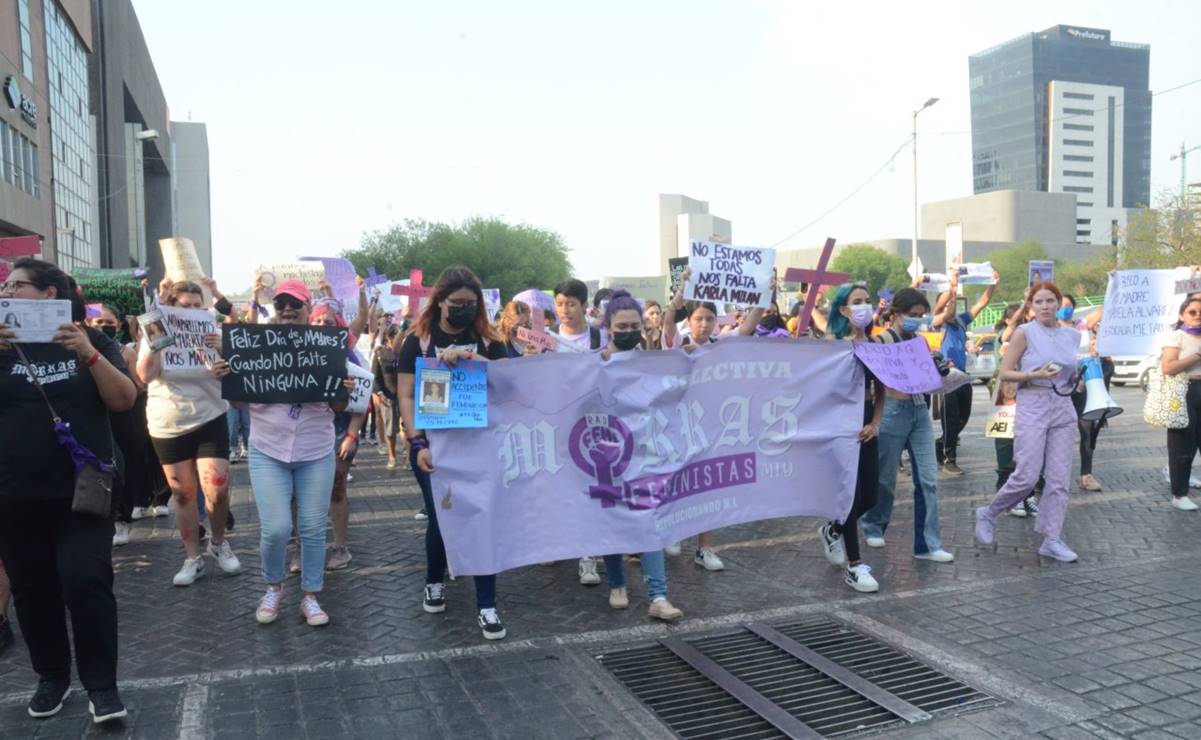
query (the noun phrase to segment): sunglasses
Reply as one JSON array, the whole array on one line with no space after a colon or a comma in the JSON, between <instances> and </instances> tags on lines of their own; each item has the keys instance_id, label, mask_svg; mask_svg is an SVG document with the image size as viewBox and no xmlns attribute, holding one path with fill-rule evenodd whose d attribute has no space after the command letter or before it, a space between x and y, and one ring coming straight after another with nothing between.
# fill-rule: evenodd
<instances>
[{"instance_id":1,"label":"sunglasses","mask_svg":"<svg viewBox=\"0 0 1201 740\"><path fill-rule=\"evenodd\" d=\"M291 296L284 295L277 297L272 301L274 306L277 311L289 309L294 310L298 310L304 307L305 303Z\"/></svg>"}]
</instances>

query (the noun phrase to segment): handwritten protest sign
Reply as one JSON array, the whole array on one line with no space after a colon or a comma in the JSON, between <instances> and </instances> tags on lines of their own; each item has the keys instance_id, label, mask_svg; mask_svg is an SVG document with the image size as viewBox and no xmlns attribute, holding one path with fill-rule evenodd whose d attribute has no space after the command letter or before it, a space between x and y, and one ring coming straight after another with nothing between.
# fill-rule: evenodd
<instances>
[{"instance_id":1,"label":"handwritten protest sign","mask_svg":"<svg viewBox=\"0 0 1201 740\"><path fill-rule=\"evenodd\" d=\"M1054 281L1054 261L1050 260L1032 260L1028 262L1028 287L1039 281Z\"/></svg>"},{"instance_id":2,"label":"handwritten protest sign","mask_svg":"<svg viewBox=\"0 0 1201 740\"><path fill-rule=\"evenodd\" d=\"M532 329L528 329L524 327L518 327L516 335L518 340L528 345L531 345L543 352L553 352L557 351L558 342L552 333L546 332L543 327L539 327ZM531 326L536 326L532 322Z\"/></svg>"},{"instance_id":3,"label":"handwritten protest sign","mask_svg":"<svg viewBox=\"0 0 1201 740\"><path fill-rule=\"evenodd\" d=\"M119 317L139 315L147 309L142 281L147 271L143 268L110 269L94 268L74 268L72 274L88 301L109 305L117 312Z\"/></svg>"},{"instance_id":4,"label":"handwritten protest sign","mask_svg":"<svg viewBox=\"0 0 1201 740\"><path fill-rule=\"evenodd\" d=\"M63 300L0 299L0 321L15 335L14 341L20 343L48 343L52 341L60 325L72 323L71 302Z\"/></svg>"},{"instance_id":5,"label":"handwritten protest sign","mask_svg":"<svg viewBox=\"0 0 1201 740\"><path fill-rule=\"evenodd\" d=\"M353 363L347 362L347 369L348 377L355 379L355 389L350 392L348 404L346 411L353 413L365 413L368 408L375 376L371 371Z\"/></svg>"},{"instance_id":6,"label":"handwritten protest sign","mask_svg":"<svg viewBox=\"0 0 1201 740\"><path fill-rule=\"evenodd\" d=\"M274 325L222 324L223 355L232 372L222 379L222 397L229 400L263 403L294 403L326 401L347 397L341 382L347 375L346 362L349 330L343 328L303 325Z\"/></svg>"},{"instance_id":7,"label":"handwritten protest sign","mask_svg":"<svg viewBox=\"0 0 1201 740\"><path fill-rule=\"evenodd\" d=\"M926 341L919 337L908 341L886 344L871 342L854 342L854 353L877 377L887 387L903 393L924 393L942 389L942 379L930 356Z\"/></svg>"},{"instance_id":8,"label":"handwritten protest sign","mask_svg":"<svg viewBox=\"0 0 1201 740\"><path fill-rule=\"evenodd\" d=\"M691 270L690 278L685 287L685 299L692 301L707 301L747 306L768 307L772 299L771 283L776 254L775 250L738 247L712 242L692 241L690 247L689 266Z\"/></svg>"},{"instance_id":9,"label":"handwritten protest sign","mask_svg":"<svg viewBox=\"0 0 1201 740\"><path fill-rule=\"evenodd\" d=\"M162 374L169 378L206 376L212 363L218 356L216 352L205 345L205 336L220 333L213 311L204 309L190 309L160 306L159 311L166 329L174 338L174 344L161 350Z\"/></svg>"},{"instance_id":10,"label":"handwritten protest sign","mask_svg":"<svg viewBox=\"0 0 1201 740\"><path fill-rule=\"evenodd\" d=\"M1105 301L1105 315L1098 332L1097 349L1099 355L1149 355L1159 351L1177 319L1179 304L1185 294L1177 291L1178 283L1190 277L1187 268L1178 268L1174 270L1141 270L1119 271L1109 277Z\"/></svg>"},{"instance_id":11,"label":"handwritten protest sign","mask_svg":"<svg viewBox=\"0 0 1201 740\"><path fill-rule=\"evenodd\" d=\"M310 261L320 262L324 271L325 278L333 292L333 297L342 303L343 317L349 322L353 321L358 312L358 303L359 291L354 267L350 261L344 258L318 257L300 257L301 262Z\"/></svg>"},{"instance_id":12,"label":"handwritten protest sign","mask_svg":"<svg viewBox=\"0 0 1201 740\"><path fill-rule=\"evenodd\" d=\"M273 296L275 287L280 283L289 279L298 279L312 292L315 298L320 296L319 286L326 276L324 267L320 262L288 261L286 262L266 263L260 264L256 267L256 271L261 277L262 284ZM271 302L267 300L258 302Z\"/></svg>"},{"instance_id":13,"label":"handwritten protest sign","mask_svg":"<svg viewBox=\"0 0 1201 740\"><path fill-rule=\"evenodd\" d=\"M488 363L471 361L459 362L453 367L439 366L438 361L432 358L419 358L415 382L415 425L420 429L485 428L488 421L487 386L487 375Z\"/></svg>"},{"instance_id":14,"label":"handwritten protest sign","mask_svg":"<svg viewBox=\"0 0 1201 740\"><path fill-rule=\"evenodd\" d=\"M1191 273L1187 279L1177 280L1175 284L1175 292L1179 295L1189 294L1197 292L1201 292L1201 274L1195 273Z\"/></svg>"},{"instance_id":15,"label":"handwritten protest sign","mask_svg":"<svg viewBox=\"0 0 1201 740\"><path fill-rule=\"evenodd\" d=\"M199 282L200 278L207 277L200 263L194 244L190 239L181 237L159 239L159 244L163 259L165 275L175 282L186 281ZM205 306L212 306L213 302L211 292L201 284L203 292Z\"/></svg>"}]
</instances>

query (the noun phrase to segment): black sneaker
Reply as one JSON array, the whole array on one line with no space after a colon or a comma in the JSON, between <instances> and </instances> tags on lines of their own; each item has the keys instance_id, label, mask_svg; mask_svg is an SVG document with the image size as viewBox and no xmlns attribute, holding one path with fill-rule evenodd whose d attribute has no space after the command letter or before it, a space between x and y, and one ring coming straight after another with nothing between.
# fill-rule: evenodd
<instances>
[{"instance_id":1,"label":"black sneaker","mask_svg":"<svg viewBox=\"0 0 1201 740\"><path fill-rule=\"evenodd\" d=\"M499 640L505 638L507 633L494 607L480 610L478 620L484 638L488 640Z\"/></svg>"},{"instance_id":2,"label":"black sneaker","mask_svg":"<svg viewBox=\"0 0 1201 740\"><path fill-rule=\"evenodd\" d=\"M1033 496L1032 496L1025 499L1022 505L1029 516L1037 516L1039 512L1038 503L1037 499Z\"/></svg>"},{"instance_id":3,"label":"black sneaker","mask_svg":"<svg viewBox=\"0 0 1201 740\"><path fill-rule=\"evenodd\" d=\"M28 705L28 712L31 717L38 718L46 718L56 715L62 708L65 700L70 692L70 682L66 681L41 677L36 690Z\"/></svg>"},{"instance_id":4,"label":"black sneaker","mask_svg":"<svg viewBox=\"0 0 1201 740\"><path fill-rule=\"evenodd\" d=\"M424 589L423 608L426 613L440 613L445 611L446 607L444 592L444 584L427 584Z\"/></svg>"},{"instance_id":5,"label":"black sneaker","mask_svg":"<svg viewBox=\"0 0 1201 740\"><path fill-rule=\"evenodd\" d=\"M10 620L7 617L0 615L0 655L2 655L15 643L15 638Z\"/></svg>"},{"instance_id":6,"label":"black sneaker","mask_svg":"<svg viewBox=\"0 0 1201 740\"><path fill-rule=\"evenodd\" d=\"M119 696L117 689L113 688L89 691L89 710L92 715L94 724L99 724L127 717L127 711Z\"/></svg>"}]
</instances>

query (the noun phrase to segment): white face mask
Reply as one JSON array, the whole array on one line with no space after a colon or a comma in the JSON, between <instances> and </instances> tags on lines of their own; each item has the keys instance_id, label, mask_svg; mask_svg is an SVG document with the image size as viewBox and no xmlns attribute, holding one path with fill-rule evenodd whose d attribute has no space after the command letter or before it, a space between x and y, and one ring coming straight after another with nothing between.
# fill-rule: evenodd
<instances>
[{"instance_id":1,"label":"white face mask","mask_svg":"<svg viewBox=\"0 0 1201 740\"><path fill-rule=\"evenodd\" d=\"M858 304L849 306L850 312L849 322L855 327L861 329L865 328L872 323L874 316L874 310L870 304Z\"/></svg>"}]
</instances>

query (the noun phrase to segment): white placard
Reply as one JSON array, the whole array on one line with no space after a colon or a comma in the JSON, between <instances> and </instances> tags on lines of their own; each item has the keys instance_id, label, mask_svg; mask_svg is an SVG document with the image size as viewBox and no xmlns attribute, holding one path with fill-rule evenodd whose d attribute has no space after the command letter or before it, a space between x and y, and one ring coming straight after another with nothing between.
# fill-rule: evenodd
<instances>
[{"instance_id":1,"label":"white placard","mask_svg":"<svg viewBox=\"0 0 1201 740\"><path fill-rule=\"evenodd\" d=\"M256 272L260 275L262 285L270 294L265 302L270 302L270 296L274 295L275 290L279 283L289 279L299 279L313 293L314 297L318 297L318 287L322 281L326 280L325 270L322 263L314 261L291 261L261 264L256 267Z\"/></svg>"},{"instance_id":2,"label":"white placard","mask_svg":"<svg viewBox=\"0 0 1201 740\"><path fill-rule=\"evenodd\" d=\"M351 413L366 413L368 406L374 380L374 376L370 371L351 362L347 362L348 377L355 379L355 389L349 395L349 401L346 410Z\"/></svg>"},{"instance_id":3,"label":"white placard","mask_svg":"<svg viewBox=\"0 0 1201 740\"><path fill-rule=\"evenodd\" d=\"M15 334L14 341L20 343L51 343L59 326L72 323L71 302L66 300L0 299L0 322Z\"/></svg>"},{"instance_id":4,"label":"white placard","mask_svg":"<svg viewBox=\"0 0 1201 740\"><path fill-rule=\"evenodd\" d=\"M746 306L768 307L773 297L771 282L776 255L775 250L732 246L724 244L693 240L690 245L689 266L691 274L685 286L684 298L691 301L705 301Z\"/></svg>"},{"instance_id":5,"label":"white placard","mask_svg":"<svg viewBox=\"0 0 1201 740\"><path fill-rule=\"evenodd\" d=\"M201 285L205 306L210 308L213 304L211 292L199 280L206 275L200 263L193 243L190 239L182 237L159 239L159 244L163 259L165 275L174 282L189 281L196 282Z\"/></svg>"},{"instance_id":6,"label":"white placard","mask_svg":"<svg viewBox=\"0 0 1201 740\"><path fill-rule=\"evenodd\" d=\"M963 232L962 223L947 223L945 229L945 269L949 272L952 265L961 264L964 260L963 245Z\"/></svg>"},{"instance_id":7,"label":"white placard","mask_svg":"<svg viewBox=\"0 0 1201 740\"><path fill-rule=\"evenodd\" d=\"M990 262L984 262L982 263L966 263L958 265L959 285L991 285L995 284L994 271Z\"/></svg>"},{"instance_id":8,"label":"white placard","mask_svg":"<svg viewBox=\"0 0 1201 740\"><path fill-rule=\"evenodd\" d=\"M1119 271L1110 275L1104 305L1105 313L1098 332L1097 353L1103 356L1145 356L1159 352L1178 319L1178 309L1184 293L1177 291L1177 283L1191 278L1187 268Z\"/></svg>"},{"instance_id":9,"label":"white placard","mask_svg":"<svg viewBox=\"0 0 1201 740\"><path fill-rule=\"evenodd\" d=\"M167 330L174 338L174 344L161 349L162 374L167 378L199 377L208 376L211 364L219 357L219 353L204 344L205 337L210 334L221 334L213 311L205 309L192 309L160 306L158 310L162 315L162 320Z\"/></svg>"}]
</instances>

